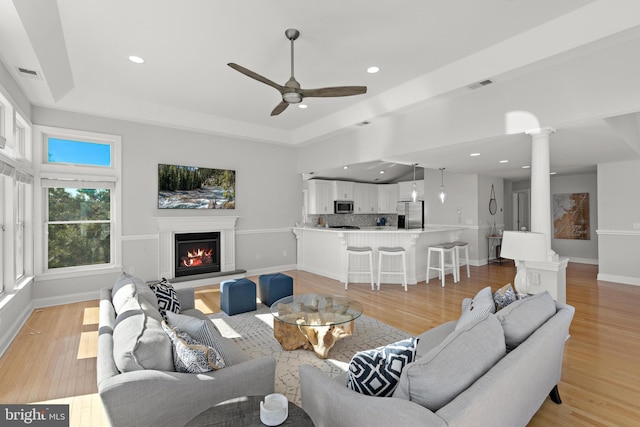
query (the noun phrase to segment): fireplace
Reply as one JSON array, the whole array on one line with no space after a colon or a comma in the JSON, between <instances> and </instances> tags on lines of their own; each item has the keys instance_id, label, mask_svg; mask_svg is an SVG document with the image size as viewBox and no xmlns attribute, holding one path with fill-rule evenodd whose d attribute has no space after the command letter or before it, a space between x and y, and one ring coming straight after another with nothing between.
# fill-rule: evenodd
<instances>
[{"instance_id":1,"label":"fireplace","mask_svg":"<svg viewBox=\"0 0 640 427\"><path fill-rule=\"evenodd\" d=\"M174 235L175 241L175 277L212 273L221 271L221 257L220 232L199 232L197 233L180 233Z\"/></svg>"}]
</instances>

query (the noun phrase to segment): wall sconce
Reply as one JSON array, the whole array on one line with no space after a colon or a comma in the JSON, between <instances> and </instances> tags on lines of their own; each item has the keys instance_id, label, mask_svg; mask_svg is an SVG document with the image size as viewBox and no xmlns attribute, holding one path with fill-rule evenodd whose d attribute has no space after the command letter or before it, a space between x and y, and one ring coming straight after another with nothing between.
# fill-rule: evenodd
<instances>
[{"instance_id":1,"label":"wall sconce","mask_svg":"<svg viewBox=\"0 0 640 427\"><path fill-rule=\"evenodd\" d=\"M447 194L445 191L444 185L443 182L443 173L445 169L446 168L439 168L439 169L441 173L441 182L440 191L438 195L438 197L441 203L444 204L447 196Z\"/></svg>"}]
</instances>

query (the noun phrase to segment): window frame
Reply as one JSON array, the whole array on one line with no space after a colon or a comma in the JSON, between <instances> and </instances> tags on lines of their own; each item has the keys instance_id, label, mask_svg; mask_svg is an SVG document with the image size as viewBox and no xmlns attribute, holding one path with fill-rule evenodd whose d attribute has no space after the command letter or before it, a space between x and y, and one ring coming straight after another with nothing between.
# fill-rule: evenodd
<instances>
[{"instance_id":1,"label":"window frame","mask_svg":"<svg viewBox=\"0 0 640 427\"><path fill-rule=\"evenodd\" d=\"M36 126L36 142L35 153L38 158L34 159L40 166L40 172L38 182L38 190L41 195L37 200L40 206L36 211L38 215L38 234L35 239L38 246L36 261L36 269L43 280L82 276L122 270L121 202L122 198L121 181L121 136L115 135L44 126ZM103 186L107 185L111 186L110 191L111 210L110 219L110 262L105 264L99 264L54 268L48 268L47 258L48 254L48 188L57 181L64 186L74 188L92 188L91 184ZM49 163L47 158L48 148L47 143L49 138L53 138L92 143L109 144L111 148L111 166L97 166L61 163Z\"/></svg>"}]
</instances>

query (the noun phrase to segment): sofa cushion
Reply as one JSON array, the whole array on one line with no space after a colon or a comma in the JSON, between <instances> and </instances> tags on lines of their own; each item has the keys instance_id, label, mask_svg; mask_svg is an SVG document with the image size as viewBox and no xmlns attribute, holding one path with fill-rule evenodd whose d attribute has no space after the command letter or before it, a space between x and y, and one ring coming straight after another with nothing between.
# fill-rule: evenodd
<instances>
[{"instance_id":1,"label":"sofa cushion","mask_svg":"<svg viewBox=\"0 0 640 427\"><path fill-rule=\"evenodd\" d=\"M504 332L507 349L512 350L525 340L537 329L551 317L556 313L556 304L548 291L541 293L514 302L498 312L496 316L502 325Z\"/></svg>"},{"instance_id":2,"label":"sofa cushion","mask_svg":"<svg viewBox=\"0 0 640 427\"><path fill-rule=\"evenodd\" d=\"M412 401L435 412L447 404L489 370L499 360L506 354L504 335L501 325L494 315L489 313L479 320L468 323L453 332L439 345L419 359L404 368L397 389L392 396Z\"/></svg>"},{"instance_id":3,"label":"sofa cushion","mask_svg":"<svg viewBox=\"0 0 640 427\"><path fill-rule=\"evenodd\" d=\"M366 395L386 397L391 396L397 386L403 368L414 360L418 341L416 338L411 338L371 350L361 351L355 354L350 362L346 380L346 386L353 390Z\"/></svg>"},{"instance_id":4,"label":"sofa cushion","mask_svg":"<svg viewBox=\"0 0 640 427\"><path fill-rule=\"evenodd\" d=\"M223 368L225 367L224 362L220 356L214 348L204 345L191 337L185 332L170 326L163 320L162 327L171 340L173 347L173 359L176 372L191 373L204 373Z\"/></svg>"},{"instance_id":5,"label":"sofa cushion","mask_svg":"<svg viewBox=\"0 0 640 427\"><path fill-rule=\"evenodd\" d=\"M161 327L162 318L159 313L155 295L143 281L123 273L117 280L112 291L112 302L117 315L113 332L113 357L117 368L122 372L149 369L168 371L174 371L171 341Z\"/></svg>"},{"instance_id":6,"label":"sofa cushion","mask_svg":"<svg viewBox=\"0 0 640 427\"><path fill-rule=\"evenodd\" d=\"M161 282L149 284L150 289L153 291L156 297L160 314L166 321L166 312L168 311L176 313L180 313L181 307L177 294L171 283L166 278L162 278Z\"/></svg>"},{"instance_id":7,"label":"sofa cushion","mask_svg":"<svg viewBox=\"0 0 640 427\"><path fill-rule=\"evenodd\" d=\"M456 325L456 330L461 328L468 323L472 322L484 317L487 313L495 313L495 305L490 287L485 287L477 293L463 311Z\"/></svg>"},{"instance_id":8,"label":"sofa cushion","mask_svg":"<svg viewBox=\"0 0 640 427\"><path fill-rule=\"evenodd\" d=\"M205 320L183 314L178 314L171 312L167 312L167 323L171 326L183 331L196 340L203 344L214 348L222 358L226 366L247 361L243 352L242 357L238 357L235 344L230 340L223 337L210 319Z\"/></svg>"},{"instance_id":9,"label":"sofa cushion","mask_svg":"<svg viewBox=\"0 0 640 427\"><path fill-rule=\"evenodd\" d=\"M496 312L502 309L508 305L516 301L516 295L511 283L510 283L497 290L493 295L495 306Z\"/></svg>"}]
</instances>

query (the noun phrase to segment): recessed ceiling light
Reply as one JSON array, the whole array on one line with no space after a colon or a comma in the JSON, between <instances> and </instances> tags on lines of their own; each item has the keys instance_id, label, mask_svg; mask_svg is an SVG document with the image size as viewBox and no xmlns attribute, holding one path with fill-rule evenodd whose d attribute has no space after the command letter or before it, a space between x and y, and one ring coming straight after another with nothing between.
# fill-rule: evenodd
<instances>
[{"instance_id":1,"label":"recessed ceiling light","mask_svg":"<svg viewBox=\"0 0 640 427\"><path fill-rule=\"evenodd\" d=\"M507 163L510 161L508 160L500 160L499 163Z\"/></svg>"},{"instance_id":2,"label":"recessed ceiling light","mask_svg":"<svg viewBox=\"0 0 640 427\"><path fill-rule=\"evenodd\" d=\"M303 109L309 108L308 107L308 105L304 104L300 103L302 104L298 104L298 108Z\"/></svg>"},{"instance_id":3,"label":"recessed ceiling light","mask_svg":"<svg viewBox=\"0 0 640 427\"><path fill-rule=\"evenodd\" d=\"M137 63L135 64L140 64L144 63L144 59L138 56L132 55L127 58L132 62Z\"/></svg>"},{"instance_id":4,"label":"recessed ceiling light","mask_svg":"<svg viewBox=\"0 0 640 427\"><path fill-rule=\"evenodd\" d=\"M349 168L346 164L343 168L344 170L345 168L345 170Z\"/></svg>"},{"instance_id":5,"label":"recessed ceiling light","mask_svg":"<svg viewBox=\"0 0 640 427\"><path fill-rule=\"evenodd\" d=\"M480 156L482 154L478 152L474 153L468 154L472 157Z\"/></svg>"},{"instance_id":6,"label":"recessed ceiling light","mask_svg":"<svg viewBox=\"0 0 640 427\"><path fill-rule=\"evenodd\" d=\"M372 67L367 68L367 72L371 74L373 74L379 72L379 67L375 66L370 66Z\"/></svg>"},{"instance_id":7,"label":"recessed ceiling light","mask_svg":"<svg viewBox=\"0 0 640 427\"><path fill-rule=\"evenodd\" d=\"M530 167L530 165L525 165L521 167L524 169L529 169Z\"/></svg>"},{"instance_id":8,"label":"recessed ceiling light","mask_svg":"<svg viewBox=\"0 0 640 427\"><path fill-rule=\"evenodd\" d=\"M554 175L558 172L550 172L550 175Z\"/></svg>"},{"instance_id":9,"label":"recessed ceiling light","mask_svg":"<svg viewBox=\"0 0 640 427\"><path fill-rule=\"evenodd\" d=\"M385 172L386 171L382 170L381 169L380 174L384 174Z\"/></svg>"}]
</instances>

